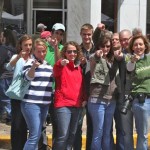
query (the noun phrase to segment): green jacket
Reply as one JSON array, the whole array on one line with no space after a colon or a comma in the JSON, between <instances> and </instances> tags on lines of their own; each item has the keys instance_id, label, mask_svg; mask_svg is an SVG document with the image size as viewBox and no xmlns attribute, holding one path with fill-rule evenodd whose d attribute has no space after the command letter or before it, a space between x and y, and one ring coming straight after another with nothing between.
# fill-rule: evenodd
<instances>
[{"instance_id":1,"label":"green jacket","mask_svg":"<svg viewBox=\"0 0 150 150\"><path fill-rule=\"evenodd\" d=\"M121 92L120 89L121 89L120 84L120 78L119 73L118 64L114 59L114 61L111 67L109 66L105 59L101 58L92 57L95 55L92 55L90 59L91 67L90 65L91 70L91 74L90 91L90 96L94 97L98 97L106 99L112 99L117 94Z\"/></svg>"},{"instance_id":2,"label":"green jacket","mask_svg":"<svg viewBox=\"0 0 150 150\"><path fill-rule=\"evenodd\" d=\"M143 59L138 60L136 63L134 72L135 76L134 76L132 85L133 85L132 93L149 93L150 95L150 55L145 55Z\"/></svg>"}]
</instances>

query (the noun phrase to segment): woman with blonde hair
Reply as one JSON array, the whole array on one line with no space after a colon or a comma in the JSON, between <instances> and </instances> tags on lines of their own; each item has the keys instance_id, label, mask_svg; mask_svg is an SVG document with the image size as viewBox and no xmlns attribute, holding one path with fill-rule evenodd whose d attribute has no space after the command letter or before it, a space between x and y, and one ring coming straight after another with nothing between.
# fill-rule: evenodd
<instances>
[{"instance_id":1,"label":"woman with blonde hair","mask_svg":"<svg viewBox=\"0 0 150 150\"><path fill-rule=\"evenodd\" d=\"M52 73L52 67L45 62L45 58L47 51L47 47L45 41L41 39L37 39L34 41L33 52L33 56L30 60L29 58L23 68L23 74L24 80L26 80L30 82L29 89L27 90L25 95L21 103L21 110L27 124L29 131L29 136L24 146L23 150L34 150L38 149L38 143L41 136L42 131L42 127L44 123L46 120L47 112L48 114L49 104L51 103L52 85L53 80Z\"/></svg>"}]
</instances>

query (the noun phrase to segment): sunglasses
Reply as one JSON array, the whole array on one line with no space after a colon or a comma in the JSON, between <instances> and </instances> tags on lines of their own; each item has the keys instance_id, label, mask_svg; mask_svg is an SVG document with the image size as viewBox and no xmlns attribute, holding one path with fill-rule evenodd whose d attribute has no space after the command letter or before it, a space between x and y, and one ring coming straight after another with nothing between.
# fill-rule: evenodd
<instances>
[{"instance_id":1,"label":"sunglasses","mask_svg":"<svg viewBox=\"0 0 150 150\"><path fill-rule=\"evenodd\" d=\"M104 47L109 48L112 46L110 45L102 45L101 48L106 48Z\"/></svg>"},{"instance_id":2,"label":"sunglasses","mask_svg":"<svg viewBox=\"0 0 150 150\"><path fill-rule=\"evenodd\" d=\"M73 54L71 53L77 54L77 50L67 50L65 51L69 54Z\"/></svg>"}]
</instances>

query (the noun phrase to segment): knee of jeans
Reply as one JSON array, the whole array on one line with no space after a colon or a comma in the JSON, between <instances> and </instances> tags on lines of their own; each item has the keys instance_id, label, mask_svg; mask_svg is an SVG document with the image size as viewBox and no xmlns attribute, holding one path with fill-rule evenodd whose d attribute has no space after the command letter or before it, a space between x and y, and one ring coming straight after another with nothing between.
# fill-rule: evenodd
<instances>
[{"instance_id":1,"label":"knee of jeans","mask_svg":"<svg viewBox=\"0 0 150 150\"><path fill-rule=\"evenodd\" d=\"M96 139L97 138L98 138L102 137L103 133L103 129L99 129L95 131L93 131L93 134Z\"/></svg>"},{"instance_id":2,"label":"knee of jeans","mask_svg":"<svg viewBox=\"0 0 150 150\"><path fill-rule=\"evenodd\" d=\"M62 141L66 141L68 137L68 134L66 132L62 132L64 133L60 135L58 133L57 138L58 140L64 142Z\"/></svg>"},{"instance_id":3,"label":"knee of jeans","mask_svg":"<svg viewBox=\"0 0 150 150\"><path fill-rule=\"evenodd\" d=\"M30 135L28 141L29 139L30 143L35 144L37 144L40 138L40 135L42 134L38 134L32 135L33 134Z\"/></svg>"}]
</instances>

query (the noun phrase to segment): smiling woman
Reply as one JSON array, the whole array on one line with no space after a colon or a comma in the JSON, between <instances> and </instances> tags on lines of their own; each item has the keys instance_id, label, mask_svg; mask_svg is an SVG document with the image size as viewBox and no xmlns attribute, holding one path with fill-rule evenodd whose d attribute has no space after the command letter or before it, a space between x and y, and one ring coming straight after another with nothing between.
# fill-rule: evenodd
<instances>
[{"instance_id":1,"label":"smiling woman","mask_svg":"<svg viewBox=\"0 0 150 150\"><path fill-rule=\"evenodd\" d=\"M135 76L132 79L132 89L131 93L133 97L132 108L133 113L135 118L135 125L137 129L137 131L136 129L138 137L136 148L138 149L147 150L148 148L148 138L147 140L148 132L148 127L149 123L148 119L150 115L150 87L149 89L150 81L150 74L149 76L150 68L150 56L149 51L150 53L150 48L147 38L142 35L137 35L139 36L134 36L131 40L129 47L129 49L132 53L133 55L130 60L127 64L127 70Z\"/></svg>"},{"instance_id":2,"label":"smiling woman","mask_svg":"<svg viewBox=\"0 0 150 150\"><path fill-rule=\"evenodd\" d=\"M53 150L67 150L65 149L71 150L74 140L80 115L81 111L81 108L85 106L85 98L83 85L83 81L82 70L79 64L79 60L81 56L81 49L79 45L75 42L71 41L65 44L63 49L62 50L62 59L58 60L54 66L54 75L56 83L56 86L54 100L54 109L56 125L58 130L56 132L56 137L54 141L53 148Z\"/></svg>"}]
</instances>

